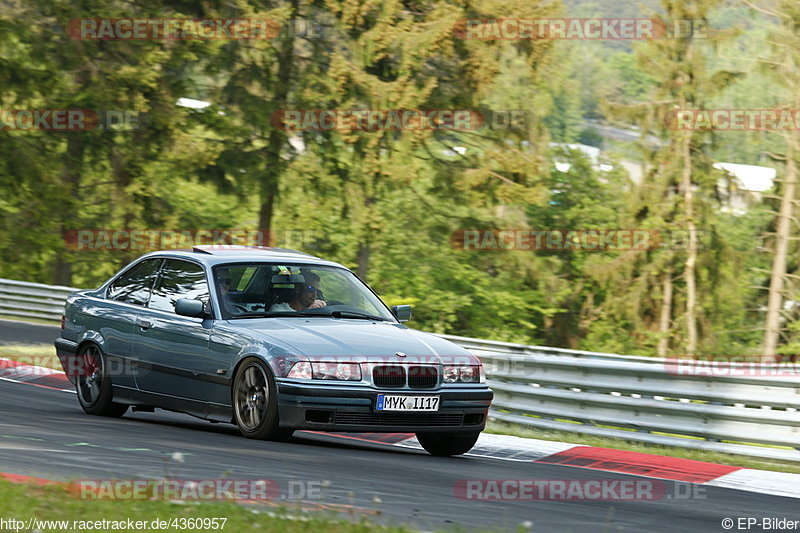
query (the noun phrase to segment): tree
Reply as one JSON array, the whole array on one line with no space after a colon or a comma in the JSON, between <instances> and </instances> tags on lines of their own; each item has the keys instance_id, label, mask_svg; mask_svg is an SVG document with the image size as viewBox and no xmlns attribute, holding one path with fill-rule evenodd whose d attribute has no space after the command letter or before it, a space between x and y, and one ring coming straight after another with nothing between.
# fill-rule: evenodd
<instances>
[{"instance_id":1,"label":"tree","mask_svg":"<svg viewBox=\"0 0 800 533\"><path fill-rule=\"evenodd\" d=\"M660 287L661 303L653 312L658 333L657 352L663 356L668 351L677 296L675 281L682 282L682 343L686 353L696 354L699 348L698 317L701 308L697 285L698 251L700 244L698 229L714 215L709 208L715 199L718 175L712 168L707 131L675 130L674 112L707 108L711 97L729 85L737 77L736 73L724 70L708 73L708 57L732 32L711 32L706 39L704 35L653 40L637 50L642 70L652 73L657 86L643 102L634 104L611 103L608 108L610 114L633 119L642 126L643 139L642 146L649 169L641 189L641 198L635 209L637 220L668 234L678 228L685 228L687 239L682 250L664 250L647 259L643 266L646 273L643 281ZM715 0L688 0L684 2L662 2L666 20L693 21L707 27L710 10L719 3ZM654 131L661 140L660 146L654 146L643 138Z\"/></svg>"},{"instance_id":2,"label":"tree","mask_svg":"<svg viewBox=\"0 0 800 533\"><path fill-rule=\"evenodd\" d=\"M781 332L781 312L784 300L785 279L787 275L787 266L796 198L798 163L800 156L800 131L793 128L781 132L785 145L784 154L773 157L786 163L780 196L780 210L777 217L774 254L772 264L767 302L762 357L763 362L772 362L776 359ZM769 39L773 50L772 58L764 61L765 68L780 86L788 88L791 100L785 107L791 111L800 108L800 96L796 91L800 78L800 38L797 34L797 28L800 24L800 6L795 2L782 0L770 9L760 8L746 0L746 4L763 13L778 18L780 25L774 29Z\"/></svg>"},{"instance_id":3,"label":"tree","mask_svg":"<svg viewBox=\"0 0 800 533\"><path fill-rule=\"evenodd\" d=\"M68 232L86 228L119 227L130 228L150 195L137 185L145 165L165 152L181 127L182 111L174 104L187 85L186 65L203 53L203 45L197 42L152 40L95 40L77 39L68 32L68 21L96 17L94 2L32 1L3 13L0 67L7 74L10 90L2 96L3 108L86 109L95 112L102 123L108 110L126 112L142 118L131 130L102 128L71 132L6 132L11 144L19 146L22 151L4 156L6 177L23 177L5 224L18 241L4 250L9 260L20 253L20 242L36 240L46 257L40 268L52 269L50 275L41 270L35 275L39 280L68 285L72 283L74 268L82 259L67 247ZM161 18L173 9L169 4L144 2L135 13L123 5L109 4L102 13L109 18ZM21 162L22 155L40 164L26 166ZM93 260L84 255L83 263L91 269ZM30 232L14 231L29 224ZM132 258L121 254L121 263ZM34 26L25 21L39 21ZM50 159L39 156L48 153Z\"/></svg>"}]
</instances>

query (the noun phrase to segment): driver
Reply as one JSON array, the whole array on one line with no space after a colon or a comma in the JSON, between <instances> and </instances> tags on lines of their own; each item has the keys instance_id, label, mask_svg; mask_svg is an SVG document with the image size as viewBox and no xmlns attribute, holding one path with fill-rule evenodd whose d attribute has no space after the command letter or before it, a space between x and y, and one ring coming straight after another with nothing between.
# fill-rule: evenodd
<instances>
[{"instance_id":1,"label":"driver","mask_svg":"<svg viewBox=\"0 0 800 533\"><path fill-rule=\"evenodd\" d=\"M232 285L232 279L230 270L226 268L219 270L217 279L220 290L223 306L227 312L234 315L239 314L247 310L242 308L237 308L236 304L231 299L229 293L233 290Z\"/></svg>"},{"instance_id":2,"label":"driver","mask_svg":"<svg viewBox=\"0 0 800 533\"><path fill-rule=\"evenodd\" d=\"M321 308L327 305L325 301L321 299L320 283L320 279L317 274L310 272L303 272L305 282L295 284L293 296L290 302L278 303L271 306L270 312L292 312Z\"/></svg>"}]
</instances>

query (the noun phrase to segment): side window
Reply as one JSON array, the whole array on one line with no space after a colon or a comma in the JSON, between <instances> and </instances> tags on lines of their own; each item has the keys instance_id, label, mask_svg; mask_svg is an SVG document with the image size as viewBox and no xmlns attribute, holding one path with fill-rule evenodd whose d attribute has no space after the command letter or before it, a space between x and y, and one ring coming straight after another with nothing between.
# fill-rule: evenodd
<instances>
[{"instance_id":1,"label":"side window","mask_svg":"<svg viewBox=\"0 0 800 533\"><path fill-rule=\"evenodd\" d=\"M175 304L179 298L197 299L208 302L209 291L205 273L202 267L196 264L184 261L168 259L162 269L156 287L153 291L148 307L155 309L174 312Z\"/></svg>"},{"instance_id":2,"label":"side window","mask_svg":"<svg viewBox=\"0 0 800 533\"><path fill-rule=\"evenodd\" d=\"M108 299L139 305L146 305L150 296L154 275L163 259L150 259L139 263L124 273L111 284L108 290L107 295Z\"/></svg>"}]
</instances>

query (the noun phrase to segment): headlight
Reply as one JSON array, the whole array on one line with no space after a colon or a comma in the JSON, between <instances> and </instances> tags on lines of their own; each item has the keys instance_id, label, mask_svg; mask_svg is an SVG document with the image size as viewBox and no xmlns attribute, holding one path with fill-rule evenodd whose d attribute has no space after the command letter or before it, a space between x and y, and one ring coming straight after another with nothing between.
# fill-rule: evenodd
<instances>
[{"instance_id":1,"label":"headlight","mask_svg":"<svg viewBox=\"0 0 800 533\"><path fill-rule=\"evenodd\" d=\"M478 374L477 367L473 366L465 366L460 368L460 381L469 383L473 382L477 382Z\"/></svg>"},{"instance_id":2,"label":"headlight","mask_svg":"<svg viewBox=\"0 0 800 533\"><path fill-rule=\"evenodd\" d=\"M287 375L288 378L302 379L358 381L362 379L360 364L354 363L336 363L314 362L301 361L294 364Z\"/></svg>"},{"instance_id":3,"label":"headlight","mask_svg":"<svg viewBox=\"0 0 800 533\"><path fill-rule=\"evenodd\" d=\"M346 380L359 381L362 379L360 365L356 363L333 363L313 362L312 367L313 379L334 380Z\"/></svg>"},{"instance_id":4,"label":"headlight","mask_svg":"<svg viewBox=\"0 0 800 533\"><path fill-rule=\"evenodd\" d=\"M485 383L485 376L483 372L483 367L478 365L451 365L443 367L443 383L453 383L457 382L466 383Z\"/></svg>"},{"instance_id":5,"label":"headlight","mask_svg":"<svg viewBox=\"0 0 800 533\"><path fill-rule=\"evenodd\" d=\"M300 379L312 379L312 375L311 364L306 361L302 361L294 364L287 375L287 377L291 378Z\"/></svg>"},{"instance_id":6,"label":"headlight","mask_svg":"<svg viewBox=\"0 0 800 533\"><path fill-rule=\"evenodd\" d=\"M453 383L457 381L459 376L459 367L455 366L445 366L443 369L443 383Z\"/></svg>"}]
</instances>

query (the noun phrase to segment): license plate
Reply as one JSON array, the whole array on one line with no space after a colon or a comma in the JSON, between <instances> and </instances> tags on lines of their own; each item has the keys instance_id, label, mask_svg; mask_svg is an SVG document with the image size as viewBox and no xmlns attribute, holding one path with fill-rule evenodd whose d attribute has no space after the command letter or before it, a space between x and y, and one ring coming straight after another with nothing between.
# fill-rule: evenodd
<instances>
[{"instance_id":1,"label":"license plate","mask_svg":"<svg viewBox=\"0 0 800 533\"><path fill-rule=\"evenodd\" d=\"M439 404L439 396L416 396L394 395L378 394L376 406L376 411L437 411Z\"/></svg>"}]
</instances>

